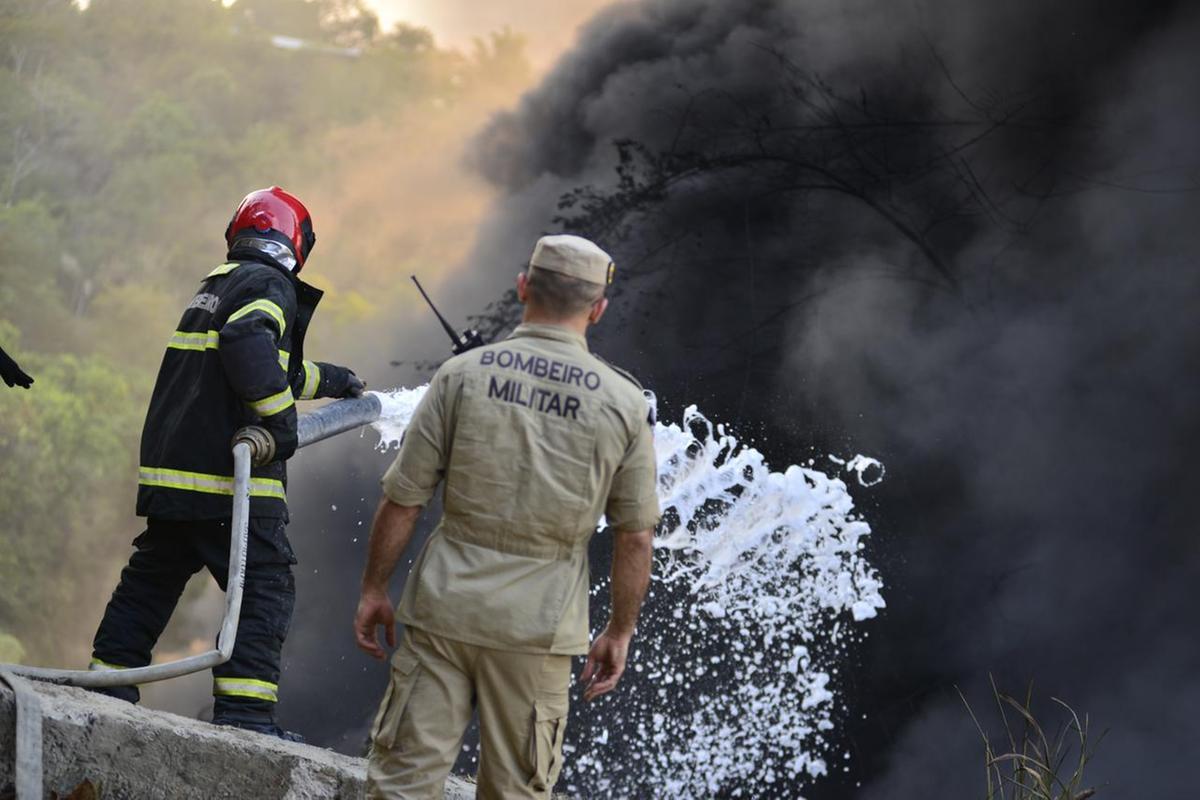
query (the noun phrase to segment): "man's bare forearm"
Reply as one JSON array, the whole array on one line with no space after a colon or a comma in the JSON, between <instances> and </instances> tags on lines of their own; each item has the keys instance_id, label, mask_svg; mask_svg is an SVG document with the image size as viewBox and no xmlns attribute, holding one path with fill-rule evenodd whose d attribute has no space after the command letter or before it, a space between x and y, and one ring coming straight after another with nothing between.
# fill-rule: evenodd
<instances>
[{"instance_id":1,"label":"man's bare forearm","mask_svg":"<svg viewBox=\"0 0 1200 800\"><path fill-rule=\"evenodd\" d=\"M642 603L649 584L652 561L652 529L633 532L614 532L613 562L611 575L612 595L612 610L608 630L615 634L628 637L634 632Z\"/></svg>"},{"instance_id":2,"label":"man's bare forearm","mask_svg":"<svg viewBox=\"0 0 1200 800\"><path fill-rule=\"evenodd\" d=\"M380 502L374 518L370 535L367 561L362 580L362 592L375 591L386 592L388 584L399 560L410 541L416 520L421 511L421 506L401 506L394 503L385 496Z\"/></svg>"}]
</instances>

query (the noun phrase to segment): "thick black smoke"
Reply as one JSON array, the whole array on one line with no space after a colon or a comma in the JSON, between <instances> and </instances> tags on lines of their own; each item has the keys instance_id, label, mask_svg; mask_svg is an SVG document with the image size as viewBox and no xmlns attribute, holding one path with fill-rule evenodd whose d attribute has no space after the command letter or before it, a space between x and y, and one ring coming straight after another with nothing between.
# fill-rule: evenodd
<instances>
[{"instance_id":1,"label":"thick black smoke","mask_svg":"<svg viewBox=\"0 0 1200 800\"><path fill-rule=\"evenodd\" d=\"M479 249L480 265L516 264L539 232L574 226L599 237L616 255L626 289L596 348L639 373L673 409L690 402L763 438L760 445L777 465L829 452L866 452L888 463L888 480L868 498L875 560L889 584L889 610L873 627L860 661L840 675L853 709L843 728L854 761L811 792L811 797L941 798L982 796L981 746L952 686L986 709L989 673L1016 694L1032 679L1039 693L1063 698L1109 730L1091 774L1106 797L1177 797L1192 780L1184 757L1200 734L1200 644L1190 617L1200 565L1199 496L1184 483L1200 443L1198 178L1200 15L1184 4L1127 2L706 2L675 0L621 5L599 15L545 82L480 138L479 167L508 193ZM559 213L556 198L585 185L597 189ZM624 185L613 171L625 155Z\"/></svg>"},{"instance_id":2,"label":"thick black smoke","mask_svg":"<svg viewBox=\"0 0 1200 800\"><path fill-rule=\"evenodd\" d=\"M565 228L593 234L617 256L622 291L594 346L658 391L668 417L690 402L753 436L774 465L861 451L887 462L887 481L860 497L875 530L870 553L888 583L889 610L873 623L860 659L836 676L851 705L841 730L853 760L807 793L808 798L961 798L982 796L981 745L952 687L956 685L986 714L989 673L1013 693L1033 679L1040 696L1060 696L1109 731L1091 772L1104 798L1183 797L1192 779L1185 759L1200 736L1200 645L1191 616L1200 569L1200 496L1185 483L1199 445L1200 213L1199 15L1185 4L1125 2L820 2L662 0L613 7L584 28L579 45L514 112L497 120L478 142L477 165L504 192L450 308L460 314L506 288L537 235ZM362 443L337 442L301 456L293 483L301 595L284 677L285 721L344 751L357 750L387 675L355 652L348 631L377 479L389 459L365 456ZM395 348L363 371L387 375L387 358L436 358L442 351L437 330L413 319ZM596 189L559 211L558 198L581 187ZM414 383L421 375L403 370L387 383Z\"/></svg>"}]
</instances>

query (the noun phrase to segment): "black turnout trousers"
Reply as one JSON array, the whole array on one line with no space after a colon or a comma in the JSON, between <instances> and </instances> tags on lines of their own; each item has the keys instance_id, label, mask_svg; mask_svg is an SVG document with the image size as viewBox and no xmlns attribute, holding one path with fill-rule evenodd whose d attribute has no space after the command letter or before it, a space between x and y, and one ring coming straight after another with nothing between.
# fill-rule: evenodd
<instances>
[{"instance_id":1,"label":"black turnout trousers","mask_svg":"<svg viewBox=\"0 0 1200 800\"><path fill-rule=\"evenodd\" d=\"M146 531L133 541L136 549L122 573L94 639L92 669L128 668L149 665L153 648L173 612L189 578L206 567L224 591L227 584L231 524L229 520L171 521L150 519ZM239 627L231 660L214 668L214 720L257 722L273 719L280 671L281 649L289 628L294 606L294 579L291 568L296 562L282 519L255 517L250 518L246 571ZM141 696L136 686L107 689L107 693L136 703Z\"/></svg>"}]
</instances>

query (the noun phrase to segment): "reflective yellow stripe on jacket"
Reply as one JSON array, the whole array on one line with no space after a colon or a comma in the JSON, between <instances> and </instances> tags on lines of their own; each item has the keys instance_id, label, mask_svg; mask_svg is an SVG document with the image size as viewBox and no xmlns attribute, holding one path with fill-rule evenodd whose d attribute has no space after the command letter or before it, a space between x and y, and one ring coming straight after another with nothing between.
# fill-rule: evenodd
<instances>
[{"instance_id":1,"label":"reflective yellow stripe on jacket","mask_svg":"<svg viewBox=\"0 0 1200 800\"><path fill-rule=\"evenodd\" d=\"M235 321L254 312L261 312L266 314L275 321L281 337L285 328L285 318L282 308L271 300L261 299L250 302L231 314L227 319L227 323Z\"/></svg>"},{"instance_id":2,"label":"reflective yellow stripe on jacket","mask_svg":"<svg viewBox=\"0 0 1200 800\"><path fill-rule=\"evenodd\" d=\"M173 349L202 351L208 349L218 349L219 331L210 330L206 332L195 332L177 331L173 333L168 342L167 347Z\"/></svg>"},{"instance_id":3,"label":"reflective yellow stripe on jacket","mask_svg":"<svg viewBox=\"0 0 1200 800\"><path fill-rule=\"evenodd\" d=\"M93 671L112 671L128 669L129 668L109 663L97 658L93 658L89 664L88 670Z\"/></svg>"},{"instance_id":4,"label":"reflective yellow stripe on jacket","mask_svg":"<svg viewBox=\"0 0 1200 800\"><path fill-rule=\"evenodd\" d=\"M302 390L299 399L304 400L310 400L315 398L320 382L320 369L317 364L311 361L305 360L303 363L305 378Z\"/></svg>"},{"instance_id":5,"label":"reflective yellow stripe on jacket","mask_svg":"<svg viewBox=\"0 0 1200 800\"><path fill-rule=\"evenodd\" d=\"M187 491L232 496L234 488L234 477L153 467L139 466L139 483L143 485L177 489ZM250 496L255 497L264 497L286 500L285 490L282 482L274 479L252 477L250 481Z\"/></svg>"},{"instance_id":6,"label":"reflective yellow stripe on jacket","mask_svg":"<svg viewBox=\"0 0 1200 800\"><path fill-rule=\"evenodd\" d=\"M290 387L282 391L260 400L250 402L249 405L262 417L270 417L294 406L295 399Z\"/></svg>"},{"instance_id":7,"label":"reflective yellow stripe on jacket","mask_svg":"<svg viewBox=\"0 0 1200 800\"><path fill-rule=\"evenodd\" d=\"M244 697L265 700L271 702L277 702L277 696L278 688L277 684L255 679L242 678L218 677L214 679L213 692L214 696L229 696Z\"/></svg>"},{"instance_id":8,"label":"reflective yellow stripe on jacket","mask_svg":"<svg viewBox=\"0 0 1200 800\"><path fill-rule=\"evenodd\" d=\"M206 277L206 279L227 274L232 271L238 268L241 264L234 262L227 262L227 263L220 265L210 272Z\"/></svg>"}]
</instances>

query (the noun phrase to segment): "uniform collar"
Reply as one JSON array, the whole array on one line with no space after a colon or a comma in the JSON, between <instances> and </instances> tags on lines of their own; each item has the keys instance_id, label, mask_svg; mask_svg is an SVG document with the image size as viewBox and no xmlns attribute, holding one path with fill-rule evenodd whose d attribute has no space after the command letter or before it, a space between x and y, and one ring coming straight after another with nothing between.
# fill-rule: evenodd
<instances>
[{"instance_id":1,"label":"uniform collar","mask_svg":"<svg viewBox=\"0 0 1200 800\"><path fill-rule=\"evenodd\" d=\"M521 323L507 338L520 338L527 337L547 339L575 345L588 352L588 345L585 337L560 325L531 323Z\"/></svg>"},{"instance_id":2,"label":"uniform collar","mask_svg":"<svg viewBox=\"0 0 1200 800\"><path fill-rule=\"evenodd\" d=\"M238 251L237 257L233 257L235 252L230 251L231 262L241 263L255 263L272 268L284 274L295 289L298 299L314 309L323 297L323 291L299 278L296 274L268 258L252 251Z\"/></svg>"}]
</instances>

